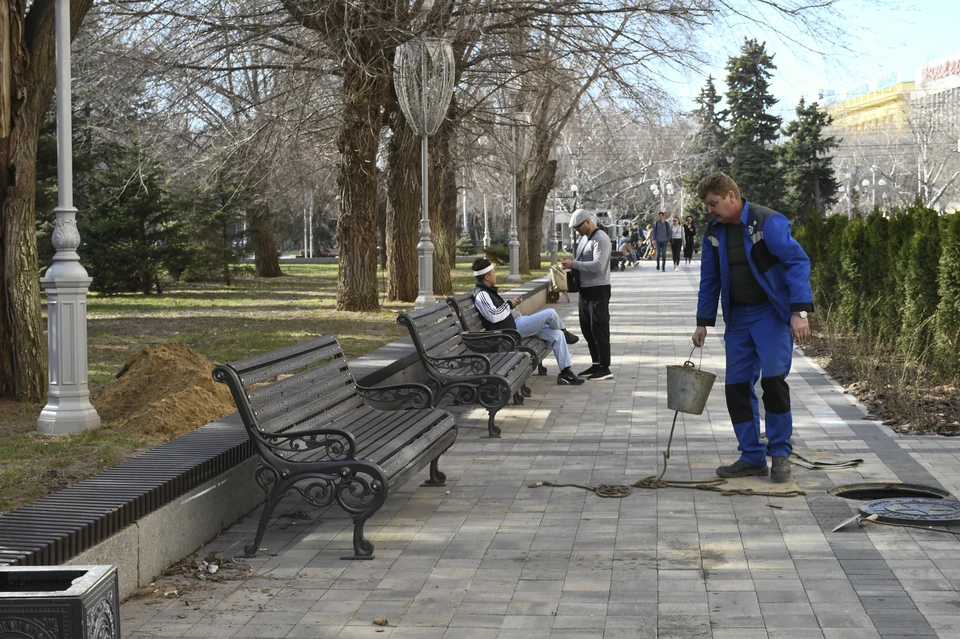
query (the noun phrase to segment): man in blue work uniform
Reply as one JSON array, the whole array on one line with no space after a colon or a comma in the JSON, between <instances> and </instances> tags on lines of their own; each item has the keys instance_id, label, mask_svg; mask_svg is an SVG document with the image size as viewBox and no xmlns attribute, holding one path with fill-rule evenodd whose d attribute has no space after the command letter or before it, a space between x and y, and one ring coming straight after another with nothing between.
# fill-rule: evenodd
<instances>
[{"instance_id":1,"label":"man in blue work uniform","mask_svg":"<svg viewBox=\"0 0 960 639\"><path fill-rule=\"evenodd\" d=\"M789 221L779 212L742 200L737 184L728 175L718 172L706 176L698 185L698 194L715 221L708 225L703 244L696 330L693 336L694 345L702 348L707 332L706 327L715 325L719 299L725 320L726 371L725 390L728 409L739 444L740 460L717 469L719 477L770 476L776 483L790 480L789 457L791 453L792 419L789 388L785 379L790 370L794 340L801 341L809 335L807 314L813 311L809 258L791 235ZM767 444L761 442L758 400L754 388L759 379L763 390ZM766 464L767 453L772 457L772 473Z\"/></svg>"}]
</instances>

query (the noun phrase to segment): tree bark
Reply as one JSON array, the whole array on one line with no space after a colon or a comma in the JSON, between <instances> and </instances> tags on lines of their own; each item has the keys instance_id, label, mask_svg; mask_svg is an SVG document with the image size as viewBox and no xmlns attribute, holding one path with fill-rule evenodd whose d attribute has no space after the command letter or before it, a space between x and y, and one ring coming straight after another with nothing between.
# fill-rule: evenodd
<instances>
[{"instance_id":1,"label":"tree bark","mask_svg":"<svg viewBox=\"0 0 960 639\"><path fill-rule=\"evenodd\" d=\"M393 134L388 148L387 225L386 229L387 269L388 273L387 300L415 302L418 292L418 256L416 248L419 238L421 180L419 174L421 164L420 141L397 108L392 126Z\"/></svg>"},{"instance_id":2,"label":"tree bark","mask_svg":"<svg viewBox=\"0 0 960 639\"><path fill-rule=\"evenodd\" d=\"M269 278L279 277L283 275L280 268L276 245L271 227L271 214L268 205L262 204L250 217L250 235L254 248L256 277Z\"/></svg>"},{"instance_id":3,"label":"tree bark","mask_svg":"<svg viewBox=\"0 0 960 639\"><path fill-rule=\"evenodd\" d=\"M366 54L365 65L345 57L341 66L343 73L343 119L338 139L340 155L340 169L338 178L339 200L337 231L340 260L338 280L337 311L366 311L379 309L379 301L376 278L377 170L376 161L381 124L380 107L384 102L389 81L386 61L377 42L369 40L355 48L355 52Z\"/></svg>"},{"instance_id":4,"label":"tree bark","mask_svg":"<svg viewBox=\"0 0 960 639\"><path fill-rule=\"evenodd\" d=\"M435 248L434 259L434 295L439 296L453 296L451 271L451 253L455 264L455 236L456 214L454 192L454 207L452 213L446 203L447 179L447 169L452 170L452 160L450 149L452 126L448 120L444 122L437 134L431 138L429 150L430 174L429 181L429 201L431 232Z\"/></svg>"},{"instance_id":5,"label":"tree bark","mask_svg":"<svg viewBox=\"0 0 960 639\"><path fill-rule=\"evenodd\" d=\"M35 222L36 155L40 126L54 93L55 77L54 0L34 0L27 15L26 0L7 0L0 39L0 115L0 136L6 143L0 145L0 298L0 396L11 396L21 401L41 402L47 390L47 349L42 318ZM71 36L75 36L93 0L73 0L70 7Z\"/></svg>"},{"instance_id":6,"label":"tree bark","mask_svg":"<svg viewBox=\"0 0 960 639\"><path fill-rule=\"evenodd\" d=\"M517 220L519 248L519 272L522 274L529 274L530 270L529 268L528 245L531 233L529 227L530 220L526 210L529 208L529 183L525 173L521 173L517 180Z\"/></svg>"},{"instance_id":7,"label":"tree bark","mask_svg":"<svg viewBox=\"0 0 960 639\"><path fill-rule=\"evenodd\" d=\"M545 208L549 194L553 186L556 170L556 162L546 162L538 165L539 170L531 184L529 190L531 194L526 213L528 220L527 252L528 256L527 267L538 271L541 267L541 250L543 239L543 221Z\"/></svg>"}]
</instances>

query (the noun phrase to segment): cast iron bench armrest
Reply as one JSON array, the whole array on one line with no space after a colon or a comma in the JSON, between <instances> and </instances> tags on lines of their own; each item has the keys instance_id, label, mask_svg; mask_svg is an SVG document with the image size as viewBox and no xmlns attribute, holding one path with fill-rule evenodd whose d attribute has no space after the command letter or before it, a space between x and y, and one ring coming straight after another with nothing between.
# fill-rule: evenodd
<instances>
[{"instance_id":1,"label":"cast iron bench armrest","mask_svg":"<svg viewBox=\"0 0 960 639\"><path fill-rule=\"evenodd\" d=\"M491 351L496 352L517 350L520 341L507 333L493 332L462 332L461 335L465 345L469 348L483 352Z\"/></svg>"},{"instance_id":2,"label":"cast iron bench armrest","mask_svg":"<svg viewBox=\"0 0 960 639\"><path fill-rule=\"evenodd\" d=\"M325 427L284 433L276 433L258 432L259 436L270 450L283 459L282 453L294 453L314 449L325 448L332 459L343 460L356 460L356 443L354 435L349 431ZM282 440L287 445L280 445Z\"/></svg>"},{"instance_id":3,"label":"cast iron bench armrest","mask_svg":"<svg viewBox=\"0 0 960 639\"><path fill-rule=\"evenodd\" d=\"M369 387L356 385L357 391L364 399L375 402L386 402L406 400L410 408L417 409L428 408L434 405L434 398L433 393L427 385L412 382L400 384Z\"/></svg>"},{"instance_id":4,"label":"cast iron bench armrest","mask_svg":"<svg viewBox=\"0 0 960 639\"><path fill-rule=\"evenodd\" d=\"M489 358L479 353L469 353L446 357L434 357L426 356L432 365L438 368L445 369L464 369L469 368L474 374L481 375L490 374L491 364ZM475 365L466 365L470 361L475 361L484 364L482 370L476 368ZM461 363L464 365L456 366L443 366L442 364L449 362L451 364Z\"/></svg>"}]
</instances>

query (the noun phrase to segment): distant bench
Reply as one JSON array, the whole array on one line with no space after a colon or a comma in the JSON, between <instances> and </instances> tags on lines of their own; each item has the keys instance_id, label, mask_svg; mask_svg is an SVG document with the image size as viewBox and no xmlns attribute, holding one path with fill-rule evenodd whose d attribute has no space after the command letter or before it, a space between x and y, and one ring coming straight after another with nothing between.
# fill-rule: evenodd
<instances>
[{"instance_id":1,"label":"distant bench","mask_svg":"<svg viewBox=\"0 0 960 639\"><path fill-rule=\"evenodd\" d=\"M539 375L545 375L547 370L543 362L545 357L552 352L552 346L544 340L536 336L524 338L515 330L510 329L494 331L485 331L483 324L472 293L467 293L452 297L447 297L446 302L455 312L463 330L480 335L490 335L499 333L510 336L515 344L511 350L526 351L534 357Z\"/></svg>"},{"instance_id":2,"label":"distant bench","mask_svg":"<svg viewBox=\"0 0 960 639\"><path fill-rule=\"evenodd\" d=\"M308 503L321 508L336 502L354 519L353 554L343 559L373 559L374 545L363 536L363 525L384 503L390 491L397 488L429 464L431 483L442 486L446 477L438 468L438 457L453 445L457 432L454 418L446 411L435 408L432 390L421 384L405 384L368 389L355 385L340 345L333 336L323 336L314 340L214 368L214 379L229 386L241 418L261 460L255 478L267 496L254 541L244 549L248 557L257 554L272 512L284 496L295 489ZM385 397L404 397L413 410L383 411L364 404L362 394L378 402Z\"/></svg>"},{"instance_id":3,"label":"distant bench","mask_svg":"<svg viewBox=\"0 0 960 639\"><path fill-rule=\"evenodd\" d=\"M400 314L397 322L407 328L427 376L426 384L432 389L434 406L447 398L460 405L475 404L488 410L488 432L491 437L500 437L501 429L495 425L496 414L512 399L520 405L531 392L525 384L537 363L535 357L528 352L517 351L514 337L495 333L463 331L453 309L445 303L438 303L424 309Z\"/></svg>"}]
</instances>

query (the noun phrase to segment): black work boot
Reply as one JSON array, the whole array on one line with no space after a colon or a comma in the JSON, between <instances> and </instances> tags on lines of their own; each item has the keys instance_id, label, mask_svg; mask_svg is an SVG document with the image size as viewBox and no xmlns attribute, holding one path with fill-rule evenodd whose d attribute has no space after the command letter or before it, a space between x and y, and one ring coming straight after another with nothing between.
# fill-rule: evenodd
<instances>
[{"instance_id":1,"label":"black work boot","mask_svg":"<svg viewBox=\"0 0 960 639\"><path fill-rule=\"evenodd\" d=\"M726 478L735 478L751 476L768 476L769 470L766 464L756 465L748 464L742 460L739 460L729 465L717 467L716 473L719 477Z\"/></svg>"},{"instance_id":2,"label":"black work boot","mask_svg":"<svg viewBox=\"0 0 960 639\"><path fill-rule=\"evenodd\" d=\"M771 480L776 483L784 483L790 481L791 477L791 469L788 457L782 456L774 456L772 459Z\"/></svg>"}]
</instances>

